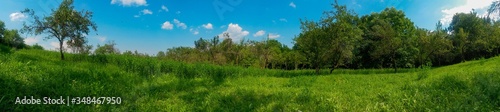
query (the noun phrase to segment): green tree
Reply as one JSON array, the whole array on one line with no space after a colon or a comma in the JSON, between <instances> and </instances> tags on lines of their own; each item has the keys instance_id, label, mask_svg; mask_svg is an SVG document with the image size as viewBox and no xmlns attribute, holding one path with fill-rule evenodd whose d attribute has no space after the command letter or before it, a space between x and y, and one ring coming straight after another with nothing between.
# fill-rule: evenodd
<instances>
[{"instance_id":1,"label":"green tree","mask_svg":"<svg viewBox=\"0 0 500 112\"><path fill-rule=\"evenodd\" d=\"M44 50L44 48L37 43L33 45L30 47L33 49L41 50Z\"/></svg>"},{"instance_id":2,"label":"green tree","mask_svg":"<svg viewBox=\"0 0 500 112\"><path fill-rule=\"evenodd\" d=\"M118 49L114 46L116 46L116 42L115 44L114 41L107 41L109 42L102 46L98 45L97 44L97 49L93 52L96 54L118 54L120 53L119 49Z\"/></svg>"},{"instance_id":3,"label":"green tree","mask_svg":"<svg viewBox=\"0 0 500 112\"><path fill-rule=\"evenodd\" d=\"M24 40L23 39L19 34L17 30L5 30L3 35L4 37L4 39L3 40L6 45L14 48L23 48L27 46L24 44Z\"/></svg>"},{"instance_id":4,"label":"green tree","mask_svg":"<svg viewBox=\"0 0 500 112\"><path fill-rule=\"evenodd\" d=\"M393 67L396 73L398 67L414 67L414 61L417 57L418 52L417 43L416 44L417 37L415 34L415 27L412 21L406 17L403 11L397 9L393 8L387 8L379 13L373 13L369 15L364 16L360 19L362 20L361 27L365 32L362 48L359 49L358 53L369 52L369 55L361 55L364 61L371 61L375 62L370 66L377 66L381 67L388 66Z\"/></svg>"},{"instance_id":5,"label":"green tree","mask_svg":"<svg viewBox=\"0 0 500 112\"><path fill-rule=\"evenodd\" d=\"M401 38L397 38L397 32L393 29L391 24L385 20L377 20L377 21L376 25L372 27L372 35L378 39L379 40L374 43L376 45L375 50L370 54L375 58L380 58L384 56L388 57L390 62L392 62L392 66L395 70L397 73L398 52L398 48L399 50L402 46L403 42L402 42Z\"/></svg>"},{"instance_id":6,"label":"green tree","mask_svg":"<svg viewBox=\"0 0 500 112\"><path fill-rule=\"evenodd\" d=\"M26 13L34 19L29 25L23 24L22 32L26 32L31 33L37 35L44 33L48 34L47 38L56 38L59 42L59 51L61 55L61 60L64 60L63 47L63 42L69 40L70 44L78 47L83 46L82 43L85 43L84 39L84 35L87 35L92 28L95 32L97 29L97 25L91 21L92 16L92 12L83 10L79 12L75 10L73 5L73 0L64 0L57 9L53 10L53 11L48 17L39 18L32 9L27 9L21 12Z\"/></svg>"},{"instance_id":7,"label":"green tree","mask_svg":"<svg viewBox=\"0 0 500 112\"><path fill-rule=\"evenodd\" d=\"M5 30L5 25L3 21L0 20L0 44L4 44L4 35L6 28Z\"/></svg>"},{"instance_id":8,"label":"green tree","mask_svg":"<svg viewBox=\"0 0 500 112\"><path fill-rule=\"evenodd\" d=\"M337 1L334 2L336 3L332 5L335 10L333 11L325 12L326 15L321 22L323 29L326 33L326 38L327 50L328 54L326 58L328 58L329 62L331 65L330 73L332 73L334 69L340 66L350 62L354 57L353 50L358 47L359 42L362 38L362 34L363 34L362 30L358 26L359 17L351 10L349 10L344 6L338 5Z\"/></svg>"},{"instance_id":9,"label":"green tree","mask_svg":"<svg viewBox=\"0 0 500 112\"><path fill-rule=\"evenodd\" d=\"M467 60L475 58L484 57L489 54L492 50L488 51L488 48L490 48L490 44L488 42L491 35L491 31L487 30L490 25L487 19L482 18L478 17L477 12L472 11L469 13L458 13L454 15L448 29L457 38L453 39L454 41L454 45L459 47L462 50L456 50L461 55L461 61ZM458 36L460 29L463 29L463 34L467 34Z\"/></svg>"},{"instance_id":10,"label":"green tree","mask_svg":"<svg viewBox=\"0 0 500 112\"><path fill-rule=\"evenodd\" d=\"M166 56L165 52L161 51L159 51L156 56L158 58L162 58Z\"/></svg>"},{"instance_id":11,"label":"green tree","mask_svg":"<svg viewBox=\"0 0 500 112\"><path fill-rule=\"evenodd\" d=\"M301 22L301 28L302 32L298 35L300 36L294 38L295 44L295 45L302 54L306 57L307 57L307 60L312 66L316 71L317 74L319 74L320 68L326 64L327 60L327 55L329 55L328 50L329 43L326 40L325 32L321 30L321 26L317 23L313 21L305 20L306 21L300 20Z\"/></svg>"},{"instance_id":12,"label":"green tree","mask_svg":"<svg viewBox=\"0 0 500 112\"><path fill-rule=\"evenodd\" d=\"M468 41L467 37L469 34L470 33L466 32L461 28L460 27L457 33L456 32L455 38L454 40L457 45L456 46L456 47L461 58L461 61L465 61L465 53L467 50L467 46L470 42Z\"/></svg>"}]
</instances>

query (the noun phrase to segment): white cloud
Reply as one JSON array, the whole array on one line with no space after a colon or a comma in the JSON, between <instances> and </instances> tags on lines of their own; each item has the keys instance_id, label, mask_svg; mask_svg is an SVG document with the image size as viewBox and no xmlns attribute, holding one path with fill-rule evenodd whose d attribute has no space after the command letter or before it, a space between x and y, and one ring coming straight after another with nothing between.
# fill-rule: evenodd
<instances>
[{"instance_id":1,"label":"white cloud","mask_svg":"<svg viewBox=\"0 0 500 112\"><path fill-rule=\"evenodd\" d=\"M11 21L21 21L25 19L26 18L28 17L22 13L18 12L14 12L16 13L11 13L9 16Z\"/></svg>"},{"instance_id":2,"label":"white cloud","mask_svg":"<svg viewBox=\"0 0 500 112\"><path fill-rule=\"evenodd\" d=\"M141 16L139 15L134 15L135 18L139 18Z\"/></svg>"},{"instance_id":3,"label":"white cloud","mask_svg":"<svg viewBox=\"0 0 500 112\"><path fill-rule=\"evenodd\" d=\"M261 30L252 35L255 37L263 36L265 33L265 31L263 30Z\"/></svg>"},{"instance_id":4,"label":"white cloud","mask_svg":"<svg viewBox=\"0 0 500 112\"><path fill-rule=\"evenodd\" d=\"M148 15L149 14L150 15L154 13L148 9L145 9L141 11L143 13L141 14Z\"/></svg>"},{"instance_id":5,"label":"white cloud","mask_svg":"<svg viewBox=\"0 0 500 112\"><path fill-rule=\"evenodd\" d=\"M188 26L184 23L183 23L176 19L173 20L173 22L177 25L175 26L179 27L183 29L186 29L187 27Z\"/></svg>"},{"instance_id":6,"label":"white cloud","mask_svg":"<svg viewBox=\"0 0 500 112\"><path fill-rule=\"evenodd\" d=\"M272 39L279 38L281 36L279 34L271 33L269 33L268 38Z\"/></svg>"},{"instance_id":7,"label":"white cloud","mask_svg":"<svg viewBox=\"0 0 500 112\"><path fill-rule=\"evenodd\" d=\"M41 38L42 37L36 36L34 37L29 37L24 39L24 42L28 45L33 45L39 42Z\"/></svg>"},{"instance_id":8,"label":"white cloud","mask_svg":"<svg viewBox=\"0 0 500 112\"><path fill-rule=\"evenodd\" d=\"M283 22L288 22L287 19L283 18L280 18L282 19L278 19Z\"/></svg>"},{"instance_id":9,"label":"white cloud","mask_svg":"<svg viewBox=\"0 0 500 112\"><path fill-rule=\"evenodd\" d=\"M456 13L467 13L471 11L473 9L477 11L479 16L484 16L488 13L486 11L494 0L466 0L465 4L448 9L441 10L441 11L443 14L443 16L440 21L444 23L442 24L449 24Z\"/></svg>"},{"instance_id":10,"label":"white cloud","mask_svg":"<svg viewBox=\"0 0 500 112\"><path fill-rule=\"evenodd\" d=\"M294 8L296 8L296 4L295 6L294 2L292 2L288 5Z\"/></svg>"},{"instance_id":11,"label":"white cloud","mask_svg":"<svg viewBox=\"0 0 500 112\"><path fill-rule=\"evenodd\" d=\"M106 41L107 37L105 36L96 36L95 39L96 37L99 41L100 42L102 43Z\"/></svg>"},{"instance_id":12,"label":"white cloud","mask_svg":"<svg viewBox=\"0 0 500 112\"><path fill-rule=\"evenodd\" d=\"M170 10L164 5L163 6L162 4L161 9L167 12Z\"/></svg>"},{"instance_id":13,"label":"white cloud","mask_svg":"<svg viewBox=\"0 0 500 112\"><path fill-rule=\"evenodd\" d=\"M190 28L190 32L191 32L195 35L199 34L199 33L198 29L196 29Z\"/></svg>"},{"instance_id":14,"label":"white cloud","mask_svg":"<svg viewBox=\"0 0 500 112\"><path fill-rule=\"evenodd\" d=\"M237 24L230 23L228 26L228 29L219 35L220 38L224 38L223 35L224 33L228 33L230 37L233 41L237 41L241 40L241 39L249 34L249 32L242 29L244 28L241 27Z\"/></svg>"},{"instance_id":15,"label":"white cloud","mask_svg":"<svg viewBox=\"0 0 500 112\"><path fill-rule=\"evenodd\" d=\"M167 30L172 30L173 28L173 24L172 24L168 21L167 21L163 23L161 28Z\"/></svg>"},{"instance_id":16,"label":"white cloud","mask_svg":"<svg viewBox=\"0 0 500 112\"><path fill-rule=\"evenodd\" d=\"M147 0L111 0L111 4L119 4L125 6L146 6L148 5L146 1Z\"/></svg>"},{"instance_id":17,"label":"white cloud","mask_svg":"<svg viewBox=\"0 0 500 112\"><path fill-rule=\"evenodd\" d=\"M180 14L181 12L182 11L177 11L176 14Z\"/></svg>"},{"instance_id":18,"label":"white cloud","mask_svg":"<svg viewBox=\"0 0 500 112\"><path fill-rule=\"evenodd\" d=\"M213 25L210 23L205 24L201 25L206 29L213 29Z\"/></svg>"},{"instance_id":19,"label":"white cloud","mask_svg":"<svg viewBox=\"0 0 500 112\"><path fill-rule=\"evenodd\" d=\"M49 49L59 50L60 46L59 48L59 42L57 41L52 41L51 43L50 41L50 46L52 46L48 49L51 50ZM71 52L72 51L69 47L68 49L67 41L64 41L63 44L62 48L63 46L63 51ZM45 46L44 48L46 48Z\"/></svg>"},{"instance_id":20,"label":"white cloud","mask_svg":"<svg viewBox=\"0 0 500 112\"><path fill-rule=\"evenodd\" d=\"M226 25L222 25L222 26L219 27L221 28L226 28L227 26Z\"/></svg>"}]
</instances>

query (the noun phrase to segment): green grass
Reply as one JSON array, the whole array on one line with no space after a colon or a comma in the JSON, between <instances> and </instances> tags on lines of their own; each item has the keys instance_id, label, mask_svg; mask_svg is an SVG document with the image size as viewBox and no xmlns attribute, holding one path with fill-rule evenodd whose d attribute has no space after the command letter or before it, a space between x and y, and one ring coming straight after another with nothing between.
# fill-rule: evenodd
<instances>
[{"instance_id":1,"label":"green grass","mask_svg":"<svg viewBox=\"0 0 500 112\"><path fill-rule=\"evenodd\" d=\"M59 53L39 50L22 50L0 54L0 111L300 111L466 111L500 111L500 57L467 62L449 66L430 69L406 69L396 74L390 69L375 69L355 70L339 69L332 74L315 75L313 70L301 70L293 71L271 70L225 66L216 66L208 64L188 64L151 58L137 57L118 55L106 55L88 56L67 54L67 60L59 61ZM43 97L76 96L113 96L122 98L122 103L118 105L14 105L15 98L25 96Z\"/></svg>"}]
</instances>

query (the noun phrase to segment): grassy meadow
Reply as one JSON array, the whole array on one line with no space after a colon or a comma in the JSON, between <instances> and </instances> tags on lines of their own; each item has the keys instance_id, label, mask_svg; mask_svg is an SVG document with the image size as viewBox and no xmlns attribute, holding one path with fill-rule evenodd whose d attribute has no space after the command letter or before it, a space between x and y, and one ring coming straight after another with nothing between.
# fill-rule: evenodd
<instances>
[{"instance_id":1,"label":"grassy meadow","mask_svg":"<svg viewBox=\"0 0 500 112\"><path fill-rule=\"evenodd\" d=\"M324 75L315 75L313 70L300 70L294 71L272 70L226 66L218 66L202 63L188 64L151 58L120 55L91 55L91 56L67 54L67 60L61 61L57 52L38 50L21 50L13 52L0 52L0 111L167 111L332 111L500 111L500 57L465 62L445 67L421 69L404 69L399 73L392 73L393 69L335 70L333 74L327 74L329 70L324 70ZM14 105L15 99L23 96L45 97L74 96L108 96L121 97L122 101L120 105L111 105L107 104L99 105Z\"/></svg>"}]
</instances>

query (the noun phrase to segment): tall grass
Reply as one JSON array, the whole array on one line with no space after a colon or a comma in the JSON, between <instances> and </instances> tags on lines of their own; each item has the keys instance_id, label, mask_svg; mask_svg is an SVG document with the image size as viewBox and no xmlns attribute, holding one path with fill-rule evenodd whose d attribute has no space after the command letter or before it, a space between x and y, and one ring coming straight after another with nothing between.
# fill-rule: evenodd
<instances>
[{"instance_id":1,"label":"tall grass","mask_svg":"<svg viewBox=\"0 0 500 112\"><path fill-rule=\"evenodd\" d=\"M58 53L40 50L21 50L16 52L0 53L0 105L0 111L137 111L496 111L500 110L500 74L499 57L468 62L450 66L431 69L406 69L394 74L392 69L371 69L357 70L341 69L335 70L333 74L328 74L328 70L322 70L323 75L316 75L314 70L295 70L291 71L236 67L230 66L219 66L203 63L189 64L152 58L121 55L86 55L66 54L68 60L60 61ZM73 96L109 96L122 97L123 103L119 105L14 105L15 98L24 96L44 97Z\"/></svg>"}]
</instances>

